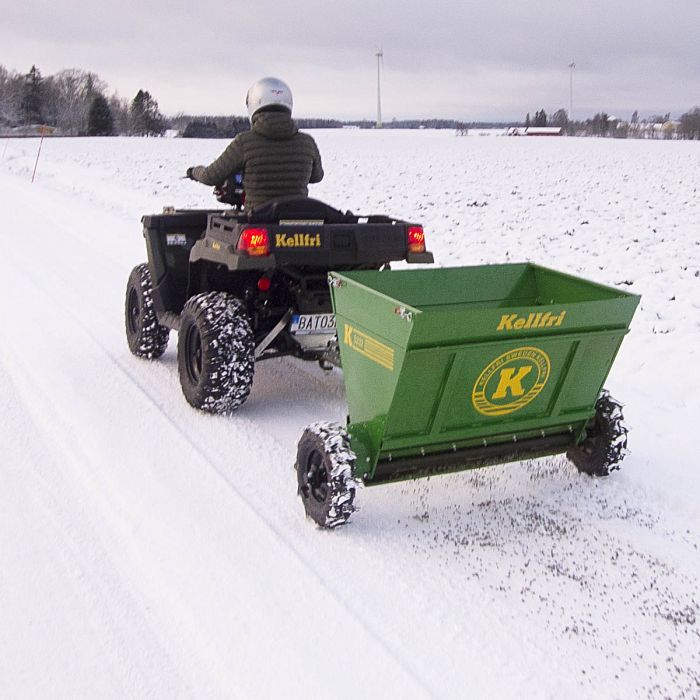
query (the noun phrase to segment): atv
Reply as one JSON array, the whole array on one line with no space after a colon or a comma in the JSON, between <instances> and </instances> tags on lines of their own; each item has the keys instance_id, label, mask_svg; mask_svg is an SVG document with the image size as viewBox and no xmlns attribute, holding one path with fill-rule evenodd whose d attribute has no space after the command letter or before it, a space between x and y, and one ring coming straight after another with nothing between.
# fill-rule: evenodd
<instances>
[{"instance_id":1,"label":"atv","mask_svg":"<svg viewBox=\"0 0 700 700\"><path fill-rule=\"evenodd\" d=\"M177 356L180 382L185 399L194 407L212 413L229 413L239 408L250 395L256 362L287 355L319 363L325 370L341 364L329 284L329 271L384 270L394 262L433 263L433 255L426 250L423 226L382 215L357 216L311 198L289 198L277 200L249 212L243 210L244 197L240 177L215 190L218 199L232 208L211 210L178 210L171 208L142 218L148 261L133 268L126 288L125 321L127 342L134 356L154 360L165 353L171 329L178 332Z\"/></svg>"}]
</instances>

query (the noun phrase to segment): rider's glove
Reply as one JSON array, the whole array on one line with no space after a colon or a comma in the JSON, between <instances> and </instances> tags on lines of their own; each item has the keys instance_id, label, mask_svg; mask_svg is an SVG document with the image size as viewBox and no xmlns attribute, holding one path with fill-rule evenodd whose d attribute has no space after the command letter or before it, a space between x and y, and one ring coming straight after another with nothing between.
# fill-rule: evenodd
<instances>
[{"instance_id":1,"label":"rider's glove","mask_svg":"<svg viewBox=\"0 0 700 700\"><path fill-rule=\"evenodd\" d=\"M193 174L194 167L189 167L186 172L186 177L190 179L194 179Z\"/></svg>"}]
</instances>

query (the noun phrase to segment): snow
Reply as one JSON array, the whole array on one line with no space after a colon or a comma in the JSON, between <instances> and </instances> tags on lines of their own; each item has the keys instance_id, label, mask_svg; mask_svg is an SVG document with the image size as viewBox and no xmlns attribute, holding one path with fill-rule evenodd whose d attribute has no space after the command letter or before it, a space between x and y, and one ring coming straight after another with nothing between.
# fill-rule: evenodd
<instances>
[{"instance_id":1,"label":"snow","mask_svg":"<svg viewBox=\"0 0 700 700\"><path fill-rule=\"evenodd\" d=\"M304 518L292 467L303 427L319 420L345 421L343 377L293 360L268 361L257 368L251 399L232 417L207 416L189 407L179 391L174 337L161 361L142 361L129 354L123 331L123 296L128 274L145 256L139 218L167 206L211 207L209 190L180 178L188 165L210 162L225 142L172 139L45 139L35 185L30 182L39 139L5 141L0 168L2 215L0 385L2 489L0 493L0 697L528 697L698 697L700 693L700 473L694 439L700 417L700 216L698 143L688 142L456 137L452 132L315 131L327 174L311 195L359 213L386 213L423 222L438 266L530 260L641 294L643 299L606 385L625 405L631 451L621 471L598 481L583 476L560 457L359 491L359 510L345 529L323 532Z\"/></svg>"}]
</instances>

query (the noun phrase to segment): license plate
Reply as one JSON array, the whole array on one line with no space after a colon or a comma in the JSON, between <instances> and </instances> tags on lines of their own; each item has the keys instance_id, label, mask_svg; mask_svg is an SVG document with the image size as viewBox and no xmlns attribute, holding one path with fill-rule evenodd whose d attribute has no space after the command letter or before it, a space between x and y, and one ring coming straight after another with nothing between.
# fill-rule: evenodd
<instances>
[{"instance_id":1,"label":"license plate","mask_svg":"<svg viewBox=\"0 0 700 700\"><path fill-rule=\"evenodd\" d=\"M166 241L168 246L187 246L187 238L185 234L179 233L172 234L166 234Z\"/></svg>"},{"instance_id":2,"label":"license plate","mask_svg":"<svg viewBox=\"0 0 700 700\"><path fill-rule=\"evenodd\" d=\"M299 314L293 316L290 325L290 332L297 334L327 334L335 332L336 327L334 314L330 313L324 314Z\"/></svg>"}]
</instances>

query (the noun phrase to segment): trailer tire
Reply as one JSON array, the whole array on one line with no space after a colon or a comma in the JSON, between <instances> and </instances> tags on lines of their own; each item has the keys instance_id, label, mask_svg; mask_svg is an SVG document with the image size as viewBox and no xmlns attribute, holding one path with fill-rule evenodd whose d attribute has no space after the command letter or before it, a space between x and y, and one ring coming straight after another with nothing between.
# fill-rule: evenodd
<instances>
[{"instance_id":1,"label":"trailer tire","mask_svg":"<svg viewBox=\"0 0 700 700\"><path fill-rule=\"evenodd\" d=\"M609 475L613 471L619 469L622 461L627 453L627 436L628 430L624 423L622 405L613 398L607 391L603 391L596 402L596 411L593 424L587 431L586 436L582 442L567 451L567 456L574 464L580 472L597 477Z\"/></svg>"},{"instance_id":2,"label":"trailer tire","mask_svg":"<svg viewBox=\"0 0 700 700\"><path fill-rule=\"evenodd\" d=\"M148 359L156 359L162 356L166 349L168 344L170 329L159 324L154 307L152 293L152 281L149 267L147 263L142 263L132 270L127 285L125 299L125 326L127 342L131 352L136 356Z\"/></svg>"},{"instance_id":3,"label":"trailer tire","mask_svg":"<svg viewBox=\"0 0 700 700\"><path fill-rule=\"evenodd\" d=\"M298 444L296 466L298 485L298 493L304 505L306 515L323 528L331 529L345 524L356 509L354 501L357 488L362 484L353 475L355 455L351 450L349 436L343 427L335 423L319 422L306 427Z\"/></svg>"},{"instance_id":4,"label":"trailer tire","mask_svg":"<svg viewBox=\"0 0 700 700\"><path fill-rule=\"evenodd\" d=\"M228 413L237 409L247 400L252 387L254 371L254 338L246 308L242 301L231 295L223 292L209 292L192 296L183 307L178 342L178 369L183 394L190 405L206 412L215 413Z\"/></svg>"}]
</instances>

